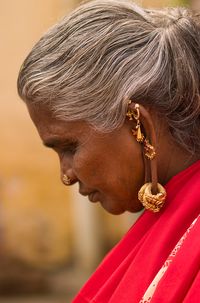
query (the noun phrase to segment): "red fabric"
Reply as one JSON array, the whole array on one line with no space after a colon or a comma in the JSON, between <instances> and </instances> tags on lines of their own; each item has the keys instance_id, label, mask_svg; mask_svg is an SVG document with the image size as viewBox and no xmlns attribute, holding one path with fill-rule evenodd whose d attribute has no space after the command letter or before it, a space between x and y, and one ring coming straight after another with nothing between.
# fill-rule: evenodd
<instances>
[{"instance_id":1,"label":"red fabric","mask_svg":"<svg viewBox=\"0 0 200 303\"><path fill-rule=\"evenodd\" d=\"M154 214L147 210L143 214L123 238L112 250L105 258L96 271L74 299L72 303L138 303L143 296L146 290L170 253L183 235L200 212L200 161L198 161L191 166L175 176L166 184L167 198L165 206L159 213ZM200 302L200 221L199 218L195 225L187 237L179 251L158 285L151 301L153 303L165 303L174 302L195 303Z\"/></svg>"}]
</instances>

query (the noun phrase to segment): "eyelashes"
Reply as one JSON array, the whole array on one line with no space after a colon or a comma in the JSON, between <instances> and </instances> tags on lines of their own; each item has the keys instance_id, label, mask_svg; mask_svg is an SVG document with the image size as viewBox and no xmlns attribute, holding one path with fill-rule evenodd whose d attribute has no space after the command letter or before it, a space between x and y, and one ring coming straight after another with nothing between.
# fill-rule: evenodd
<instances>
[{"instance_id":1,"label":"eyelashes","mask_svg":"<svg viewBox=\"0 0 200 303\"><path fill-rule=\"evenodd\" d=\"M66 153L71 154L75 154L76 150L77 152L78 147L78 143L76 142L72 142L72 143L64 145L60 148L60 151L65 154Z\"/></svg>"},{"instance_id":2,"label":"eyelashes","mask_svg":"<svg viewBox=\"0 0 200 303\"><path fill-rule=\"evenodd\" d=\"M66 154L70 156L74 155L76 152L79 146L79 142L77 141L68 140L61 143L62 142L57 142L53 144L48 143L48 146L46 143L45 146L47 146L49 148L53 149L55 152L59 154L61 158Z\"/></svg>"},{"instance_id":3,"label":"eyelashes","mask_svg":"<svg viewBox=\"0 0 200 303\"><path fill-rule=\"evenodd\" d=\"M68 153L68 152L71 153L75 153L77 150L77 145L73 145L75 144L68 146L67 146L63 148L63 152Z\"/></svg>"}]
</instances>

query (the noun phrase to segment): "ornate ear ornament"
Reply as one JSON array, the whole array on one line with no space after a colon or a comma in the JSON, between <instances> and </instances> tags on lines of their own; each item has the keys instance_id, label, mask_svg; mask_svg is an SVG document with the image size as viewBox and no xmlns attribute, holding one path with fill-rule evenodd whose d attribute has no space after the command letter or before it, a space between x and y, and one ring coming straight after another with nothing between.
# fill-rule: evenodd
<instances>
[{"instance_id":1,"label":"ornate ear ornament","mask_svg":"<svg viewBox=\"0 0 200 303\"><path fill-rule=\"evenodd\" d=\"M166 192L163 186L157 182L157 173L156 152L155 148L151 143L150 145L149 139L145 138L145 137L141 130L140 113L140 107L138 103L136 103L133 109L129 107L128 108L126 115L130 121L132 120L136 120L136 125L134 129L132 129L132 133L135 138L137 142L141 143L143 146L143 151L147 161L150 160L152 182L148 182L144 184L141 188L138 193L138 198L140 202L141 202L145 209L151 210L153 212L159 212L163 206L165 202L166 196ZM152 187L156 188L157 194L152 193ZM129 106L132 102L130 99L128 103Z\"/></svg>"},{"instance_id":2,"label":"ornate ear ornament","mask_svg":"<svg viewBox=\"0 0 200 303\"><path fill-rule=\"evenodd\" d=\"M70 177L65 174L63 174L62 180L65 185L71 185L72 183L72 181Z\"/></svg>"},{"instance_id":3,"label":"ornate ear ornament","mask_svg":"<svg viewBox=\"0 0 200 303\"><path fill-rule=\"evenodd\" d=\"M143 141L144 149L144 153L146 157L150 160L153 160L156 155L156 152L154 146L149 143L148 139L145 138Z\"/></svg>"},{"instance_id":4,"label":"ornate ear ornament","mask_svg":"<svg viewBox=\"0 0 200 303\"><path fill-rule=\"evenodd\" d=\"M155 213L160 211L160 210L163 206L165 202L166 196L166 192L164 188L161 184L157 183L158 191L158 193L156 194L152 194L152 189L151 191L152 183L145 183L141 188L138 193L138 198L140 202L141 202L145 209L147 209Z\"/></svg>"},{"instance_id":5,"label":"ornate ear ornament","mask_svg":"<svg viewBox=\"0 0 200 303\"><path fill-rule=\"evenodd\" d=\"M135 129L132 130L133 135L136 137L137 142L142 143L144 139L144 136L141 131L140 121L140 117L139 104L136 103L134 109L131 109L129 108L126 115L129 119L130 120L136 120L136 125ZM132 101L129 101L129 104L131 104L130 102Z\"/></svg>"}]
</instances>

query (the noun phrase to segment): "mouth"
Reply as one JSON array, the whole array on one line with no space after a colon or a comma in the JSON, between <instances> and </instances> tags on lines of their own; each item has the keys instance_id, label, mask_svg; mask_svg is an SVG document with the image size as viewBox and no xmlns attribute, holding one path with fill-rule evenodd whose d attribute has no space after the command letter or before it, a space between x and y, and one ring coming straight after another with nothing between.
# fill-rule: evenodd
<instances>
[{"instance_id":1,"label":"mouth","mask_svg":"<svg viewBox=\"0 0 200 303\"><path fill-rule=\"evenodd\" d=\"M98 191L89 192L81 191L79 189L79 193L84 196L88 196L89 201L94 202L99 202L98 195Z\"/></svg>"},{"instance_id":2,"label":"mouth","mask_svg":"<svg viewBox=\"0 0 200 303\"><path fill-rule=\"evenodd\" d=\"M88 195L88 199L90 200L90 202L96 203L94 202L99 202L98 193L97 191L93 192Z\"/></svg>"}]
</instances>

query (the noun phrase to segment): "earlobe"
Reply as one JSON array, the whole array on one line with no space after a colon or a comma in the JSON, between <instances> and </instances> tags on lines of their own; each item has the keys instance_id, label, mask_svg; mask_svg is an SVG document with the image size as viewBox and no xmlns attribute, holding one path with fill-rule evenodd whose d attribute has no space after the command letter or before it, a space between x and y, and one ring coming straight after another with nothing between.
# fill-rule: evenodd
<instances>
[{"instance_id":1,"label":"earlobe","mask_svg":"<svg viewBox=\"0 0 200 303\"><path fill-rule=\"evenodd\" d=\"M162 185L158 183L157 172L156 146L156 135L154 125L151 116L147 110L142 106L129 100L128 103L128 107L126 115L129 120L136 120L136 128L132 129L132 133L136 139L136 141L143 145L143 151L145 162L145 180L146 184L144 184L138 194L138 198L146 209L156 212L160 211L160 210L164 204L166 196L166 192ZM141 130L141 123L145 130L145 136ZM148 170L149 164L150 160L150 177L149 175Z\"/></svg>"}]
</instances>

